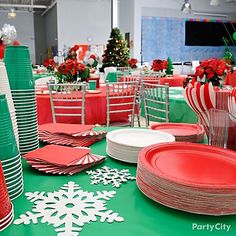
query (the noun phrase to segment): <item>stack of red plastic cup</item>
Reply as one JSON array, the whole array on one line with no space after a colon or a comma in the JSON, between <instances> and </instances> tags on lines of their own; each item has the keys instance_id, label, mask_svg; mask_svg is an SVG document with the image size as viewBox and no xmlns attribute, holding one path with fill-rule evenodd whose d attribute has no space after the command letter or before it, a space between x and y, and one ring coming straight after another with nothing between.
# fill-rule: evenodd
<instances>
[{"instance_id":1,"label":"stack of red plastic cup","mask_svg":"<svg viewBox=\"0 0 236 236\"><path fill-rule=\"evenodd\" d=\"M1 206L0 215L0 231L4 230L4 229L10 225L14 217L13 206L9 197L7 188L4 176L2 166L0 161L0 208Z\"/></svg>"}]
</instances>

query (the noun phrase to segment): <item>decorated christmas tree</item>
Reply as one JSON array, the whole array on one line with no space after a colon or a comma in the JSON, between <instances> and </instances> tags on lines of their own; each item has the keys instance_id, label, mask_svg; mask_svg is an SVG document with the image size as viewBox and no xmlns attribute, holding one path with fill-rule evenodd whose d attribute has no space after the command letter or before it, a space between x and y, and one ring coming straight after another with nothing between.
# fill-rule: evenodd
<instances>
[{"instance_id":1,"label":"decorated christmas tree","mask_svg":"<svg viewBox=\"0 0 236 236\"><path fill-rule=\"evenodd\" d=\"M120 31L119 28L113 28L110 35L110 39L109 39L105 50L103 56L103 64L102 69L105 69L103 68L111 66L118 67L124 67L128 66L128 61L130 57L129 48L128 50L127 44L123 37L123 36Z\"/></svg>"},{"instance_id":2,"label":"decorated christmas tree","mask_svg":"<svg viewBox=\"0 0 236 236\"><path fill-rule=\"evenodd\" d=\"M167 59L167 65L166 74L171 75L173 74L173 68L174 70L173 65L171 58L169 56Z\"/></svg>"}]
</instances>

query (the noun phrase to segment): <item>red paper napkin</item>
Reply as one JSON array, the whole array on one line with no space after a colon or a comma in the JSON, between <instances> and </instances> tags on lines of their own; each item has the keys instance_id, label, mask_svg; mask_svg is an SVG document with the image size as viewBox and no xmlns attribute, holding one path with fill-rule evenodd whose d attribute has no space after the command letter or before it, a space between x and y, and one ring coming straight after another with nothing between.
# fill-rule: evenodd
<instances>
[{"instance_id":1,"label":"red paper napkin","mask_svg":"<svg viewBox=\"0 0 236 236\"><path fill-rule=\"evenodd\" d=\"M26 154L23 156L27 159L39 159L53 164L60 165L68 166L75 162L80 160L86 155L91 152L89 148L76 148L64 146L56 145L48 145L44 147L30 152Z\"/></svg>"},{"instance_id":2,"label":"red paper napkin","mask_svg":"<svg viewBox=\"0 0 236 236\"><path fill-rule=\"evenodd\" d=\"M77 134L86 131L90 130L96 126L92 125L87 125L75 124L57 123L51 123L47 124L39 125L38 129L40 130L38 131L47 131L51 133L62 133L70 135Z\"/></svg>"}]
</instances>

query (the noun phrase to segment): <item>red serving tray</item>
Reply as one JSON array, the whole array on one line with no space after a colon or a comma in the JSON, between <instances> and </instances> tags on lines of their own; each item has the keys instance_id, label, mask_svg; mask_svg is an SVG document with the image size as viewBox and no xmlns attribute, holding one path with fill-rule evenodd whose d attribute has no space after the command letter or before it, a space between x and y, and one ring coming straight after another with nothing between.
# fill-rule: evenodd
<instances>
[{"instance_id":1,"label":"red serving tray","mask_svg":"<svg viewBox=\"0 0 236 236\"><path fill-rule=\"evenodd\" d=\"M176 142L174 143L168 143L151 145L141 150L139 154L139 165L143 165L152 174L172 182L183 185L202 188L219 189L219 188L228 189L236 188L236 152L229 150L212 146L182 142Z\"/></svg>"}]
</instances>

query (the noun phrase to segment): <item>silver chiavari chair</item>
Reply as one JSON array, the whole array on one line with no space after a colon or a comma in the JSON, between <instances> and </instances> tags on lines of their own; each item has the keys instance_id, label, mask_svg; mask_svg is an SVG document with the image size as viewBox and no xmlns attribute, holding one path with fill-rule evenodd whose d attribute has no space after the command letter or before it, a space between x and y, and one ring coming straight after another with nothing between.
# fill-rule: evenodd
<instances>
[{"instance_id":1,"label":"silver chiavari chair","mask_svg":"<svg viewBox=\"0 0 236 236\"><path fill-rule=\"evenodd\" d=\"M81 124L85 124L85 99L86 83L68 84L70 83L66 84L48 84L50 99L52 113L53 119L53 123L59 122L57 121L59 117L80 117L80 122Z\"/></svg>"},{"instance_id":2,"label":"silver chiavari chair","mask_svg":"<svg viewBox=\"0 0 236 236\"><path fill-rule=\"evenodd\" d=\"M142 91L144 103L145 116L146 122L146 126L149 126L150 122L150 121L161 122L169 122L169 84L163 85L156 84L152 83L148 83L144 82L142 84Z\"/></svg>"},{"instance_id":3,"label":"silver chiavari chair","mask_svg":"<svg viewBox=\"0 0 236 236\"><path fill-rule=\"evenodd\" d=\"M138 92L138 81L116 82L108 82L107 80L106 84L106 88L107 116L107 126L111 126L111 115L117 113L126 113L128 118L128 114L132 117L128 123L130 126L134 126L134 120L136 101L137 100L139 95L138 96L137 90ZM127 119L124 124L127 125ZM122 123L119 125L123 125Z\"/></svg>"}]
</instances>

